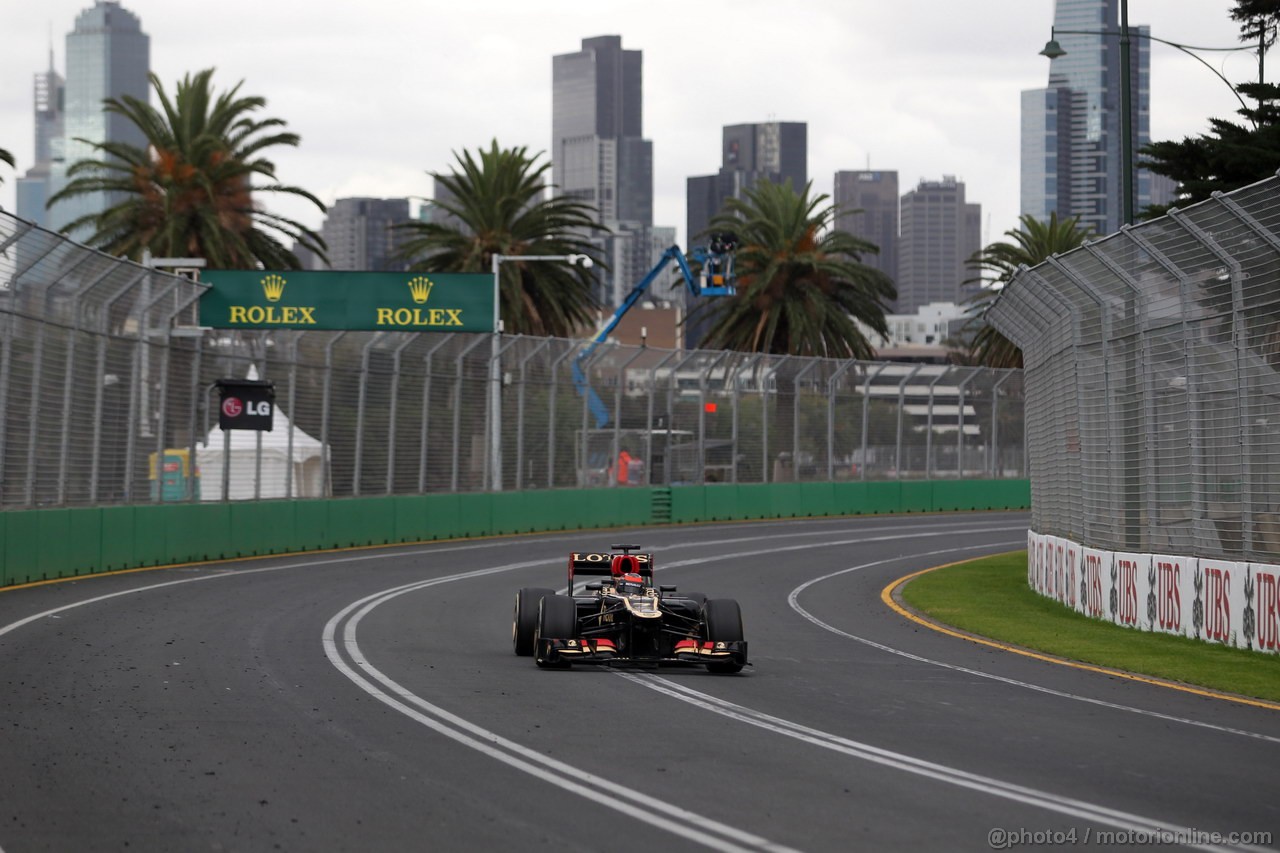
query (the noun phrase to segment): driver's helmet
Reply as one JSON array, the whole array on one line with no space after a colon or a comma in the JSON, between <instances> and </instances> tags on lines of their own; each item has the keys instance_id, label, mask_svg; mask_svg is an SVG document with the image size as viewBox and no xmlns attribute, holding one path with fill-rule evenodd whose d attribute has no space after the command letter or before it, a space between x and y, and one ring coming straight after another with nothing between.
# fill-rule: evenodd
<instances>
[{"instance_id":1,"label":"driver's helmet","mask_svg":"<svg viewBox=\"0 0 1280 853\"><path fill-rule=\"evenodd\" d=\"M643 579L640 574L632 573L627 573L620 576L616 582L616 588L618 593L625 595L638 595L643 593L644 585Z\"/></svg>"}]
</instances>

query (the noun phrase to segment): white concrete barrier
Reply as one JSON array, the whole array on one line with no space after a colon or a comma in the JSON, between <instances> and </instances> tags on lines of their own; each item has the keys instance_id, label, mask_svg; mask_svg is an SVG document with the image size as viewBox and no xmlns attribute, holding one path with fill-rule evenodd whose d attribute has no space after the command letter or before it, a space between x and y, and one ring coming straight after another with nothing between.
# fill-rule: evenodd
<instances>
[{"instance_id":1,"label":"white concrete barrier","mask_svg":"<svg viewBox=\"0 0 1280 853\"><path fill-rule=\"evenodd\" d=\"M1161 632L1270 653L1280 652L1280 566L1173 555L1114 552L1085 547L1064 538L1028 531L1028 583L1037 593L1056 600L1084 615L1140 630Z\"/></svg>"}]
</instances>

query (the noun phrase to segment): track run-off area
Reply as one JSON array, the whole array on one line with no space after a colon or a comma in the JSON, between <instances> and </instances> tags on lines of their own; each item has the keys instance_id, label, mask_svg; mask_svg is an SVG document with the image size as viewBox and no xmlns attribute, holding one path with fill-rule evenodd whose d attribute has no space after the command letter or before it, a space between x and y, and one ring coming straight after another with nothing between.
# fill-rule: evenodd
<instances>
[{"instance_id":1,"label":"track run-off area","mask_svg":"<svg viewBox=\"0 0 1280 853\"><path fill-rule=\"evenodd\" d=\"M1157 840L1195 849L1275 848L1280 831L1280 713L1038 660L929 630L893 611L880 597L887 584L920 569L1025 546L1026 514L982 513L805 520L553 534L280 557L122 573L0 591L0 850L572 850L984 850L1052 842L1107 848ZM511 610L517 588L563 586L568 552L604 549L631 541L654 553L657 582L740 601L752 665L737 676L713 675L700 668L543 670L511 651Z\"/></svg>"}]
</instances>

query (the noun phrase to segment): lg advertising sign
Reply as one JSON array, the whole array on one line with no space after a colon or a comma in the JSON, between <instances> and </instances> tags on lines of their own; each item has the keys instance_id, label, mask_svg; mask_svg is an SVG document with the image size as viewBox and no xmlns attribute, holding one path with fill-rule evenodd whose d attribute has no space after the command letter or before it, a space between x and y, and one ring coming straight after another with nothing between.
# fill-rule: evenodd
<instances>
[{"instance_id":1,"label":"lg advertising sign","mask_svg":"<svg viewBox=\"0 0 1280 853\"><path fill-rule=\"evenodd\" d=\"M217 382L221 398L219 414L219 425L222 430L243 429L248 430L271 431L273 427L274 384L269 380L224 379Z\"/></svg>"}]
</instances>

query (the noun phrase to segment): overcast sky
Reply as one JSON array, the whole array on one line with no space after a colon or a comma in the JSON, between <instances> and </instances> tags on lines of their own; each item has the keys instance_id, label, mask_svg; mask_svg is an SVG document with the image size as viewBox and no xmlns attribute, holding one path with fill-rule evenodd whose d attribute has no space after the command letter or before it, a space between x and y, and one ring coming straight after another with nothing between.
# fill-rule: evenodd
<instances>
[{"instance_id":1,"label":"overcast sky","mask_svg":"<svg viewBox=\"0 0 1280 853\"><path fill-rule=\"evenodd\" d=\"M242 92L266 97L268 115L284 119L302 138L299 148L274 151L279 181L308 188L326 202L349 196L428 196L431 171L448 169L454 151L498 143L545 153L551 142L551 56L579 50L581 38L618 33L625 48L643 50L644 135L654 143L655 225L675 226L684 246L685 178L718 170L722 125L773 120L808 122L808 172L816 190L830 194L835 171L868 168L898 171L901 190L951 174L966 183L968 200L982 204L985 244L1016 225L1019 202L1019 92L1046 85L1049 61L1037 54L1049 37L1054 0L537 0L363 0L355 2L124 0L151 39L151 66L169 90L183 74L214 66L219 89L244 80ZM65 36L90 0L0 0L0 143L17 157L17 173L3 166L0 206L14 208L14 179L33 164L32 78L48 64L51 31L55 67L65 74ZM1206 116L1227 116L1238 105L1229 89L1205 67L1175 49L1155 44L1152 51L1152 137L1179 138L1206 130ZM1151 25L1153 36L1190 45L1237 45L1231 0L1130 0L1130 23ZM1205 55L1232 82L1256 78L1256 57L1245 53ZM323 217L315 208L292 202L272 208L316 228Z\"/></svg>"}]
</instances>

